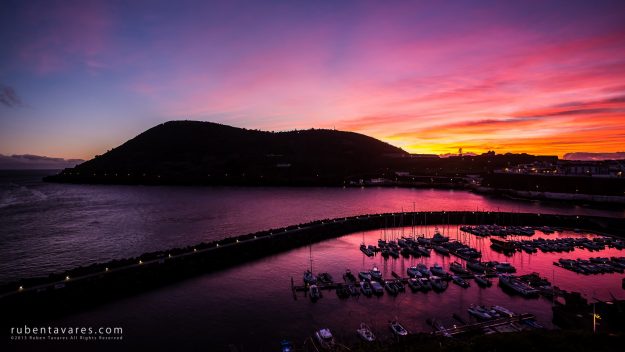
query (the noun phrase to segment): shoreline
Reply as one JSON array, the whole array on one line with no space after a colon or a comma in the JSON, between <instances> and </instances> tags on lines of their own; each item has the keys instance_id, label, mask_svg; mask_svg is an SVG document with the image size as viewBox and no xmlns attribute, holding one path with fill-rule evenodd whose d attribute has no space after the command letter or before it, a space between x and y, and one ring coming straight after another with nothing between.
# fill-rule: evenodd
<instances>
[{"instance_id":1,"label":"shoreline","mask_svg":"<svg viewBox=\"0 0 625 352\"><path fill-rule=\"evenodd\" d=\"M603 195L581 194L546 192L527 191L510 189L499 189L487 187L475 187L474 192L478 194L488 194L501 196L517 200L541 200L572 203L578 204L581 203L586 203L610 205L616 205L625 206L625 196L611 196Z\"/></svg>"},{"instance_id":2,"label":"shoreline","mask_svg":"<svg viewBox=\"0 0 625 352\"><path fill-rule=\"evenodd\" d=\"M516 189L479 186L461 182L427 182L392 181L377 183L352 184L345 180L331 179L312 180L308 179L274 180L230 180L218 179L210 181L197 179L169 179L165 178L139 179L135 177L130 177L123 180L123 175L114 180L108 177L72 177L56 174L43 177L42 182L49 183L91 185L157 186L192 187L274 187L278 188L287 187L307 188L312 187L343 188L393 188L461 190L477 194L497 196L515 200L537 201L550 201L564 203L621 206L625 209L625 196L551 192L545 190L541 191L532 191ZM442 176L431 176L442 180ZM457 180L460 177L454 176Z\"/></svg>"}]
</instances>

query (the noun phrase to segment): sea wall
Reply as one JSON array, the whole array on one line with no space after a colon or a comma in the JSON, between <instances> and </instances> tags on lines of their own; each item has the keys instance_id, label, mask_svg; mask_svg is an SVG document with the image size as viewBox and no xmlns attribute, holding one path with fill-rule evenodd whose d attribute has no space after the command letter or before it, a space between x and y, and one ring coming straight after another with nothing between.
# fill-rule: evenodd
<instances>
[{"instance_id":1,"label":"sea wall","mask_svg":"<svg viewBox=\"0 0 625 352\"><path fill-rule=\"evenodd\" d=\"M476 193L493 194L515 198L542 200L564 201L577 203L584 202L620 205L625 205L625 196L605 195L582 194L576 193L564 193L548 192L530 191L510 189L499 189L487 187L477 187L473 189Z\"/></svg>"},{"instance_id":2,"label":"sea wall","mask_svg":"<svg viewBox=\"0 0 625 352\"><path fill-rule=\"evenodd\" d=\"M579 176L561 175L540 175L505 173L489 173L483 175L481 186L499 190L511 190L535 193L539 195L544 192L554 194L608 196L623 197L625 194L625 178L621 177Z\"/></svg>"}]
</instances>

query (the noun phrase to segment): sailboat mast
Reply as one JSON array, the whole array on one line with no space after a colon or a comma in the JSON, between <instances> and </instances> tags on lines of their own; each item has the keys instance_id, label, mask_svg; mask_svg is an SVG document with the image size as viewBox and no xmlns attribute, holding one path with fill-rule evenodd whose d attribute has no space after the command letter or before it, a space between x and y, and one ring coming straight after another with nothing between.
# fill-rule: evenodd
<instances>
[{"instance_id":1,"label":"sailboat mast","mask_svg":"<svg viewBox=\"0 0 625 352\"><path fill-rule=\"evenodd\" d=\"M413 202L412 226L412 236L414 240L415 238L415 225L416 217L415 206L415 202Z\"/></svg>"},{"instance_id":2,"label":"sailboat mast","mask_svg":"<svg viewBox=\"0 0 625 352\"><path fill-rule=\"evenodd\" d=\"M400 224L399 224L401 228L401 233L402 239L404 236L404 222L403 224L404 210L402 205L401 210L402 210L400 218Z\"/></svg>"},{"instance_id":3,"label":"sailboat mast","mask_svg":"<svg viewBox=\"0 0 625 352\"><path fill-rule=\"evenodd\" d=\"M310 266L310 271L312 275L313 272L313 267L312 250L312 246L309 246L309 250Z\"/></svg>"}]
</instances>

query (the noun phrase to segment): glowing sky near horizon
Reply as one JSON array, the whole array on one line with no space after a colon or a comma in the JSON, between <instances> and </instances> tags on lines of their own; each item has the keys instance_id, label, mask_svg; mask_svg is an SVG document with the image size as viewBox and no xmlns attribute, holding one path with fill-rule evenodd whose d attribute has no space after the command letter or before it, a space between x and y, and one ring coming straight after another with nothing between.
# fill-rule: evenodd
<instances>
[{"instance_id":1,"label":"glowing sky near horizon","mask_svg":"<svg viewBox=\"0 0 625 352\"><path fill-rule=\"evenodd\" d=\"M625 2L621 1L283 1L3 1L0 7L0 39L3 45L0 61L0 88L5 93L14 90L19 100L0 104L0 154L34 154L71 158L91 158L164 121L184 119L212 121L241 127L268 130L334 128L368 134L414 153L455 153L460 146L466 152L523 152L561 155L570 152L616 152L625 150Z\"/></svg>"}]
</instances>

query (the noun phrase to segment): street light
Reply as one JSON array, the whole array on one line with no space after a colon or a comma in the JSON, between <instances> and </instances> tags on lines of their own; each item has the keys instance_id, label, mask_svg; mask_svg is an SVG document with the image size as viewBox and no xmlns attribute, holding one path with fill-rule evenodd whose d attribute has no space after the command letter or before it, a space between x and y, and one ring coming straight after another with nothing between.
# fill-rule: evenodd
<instances>
[{"instance_id":1,"label":"street light","mask_svg":"<svg viewBox=\"0 0 625 352\"><path fill-rule=\"evenodd\" d=\"M596 330L597 320L601 320L601 316L598 314L596 314L596 310L595 308L596 302L593 302L593 333L596 333ZM602 302L608 305L612 305L614 303L610 301L605 301L607 302ZM596 301L601 301L594 297L592 298Z\"/></svg>"}]
</instances>

